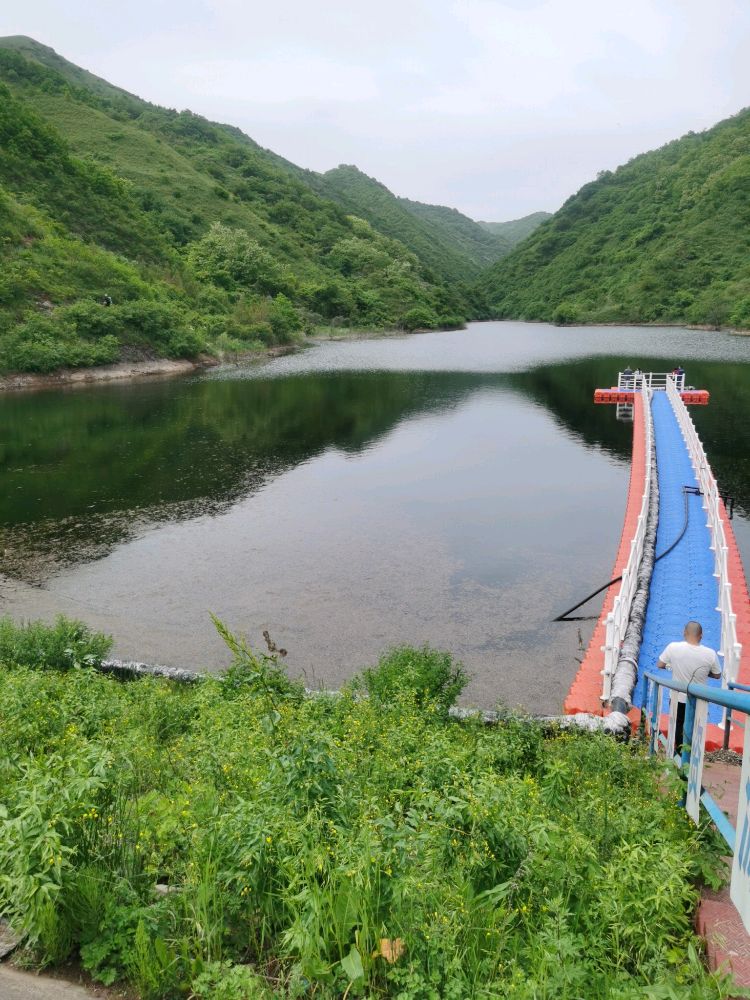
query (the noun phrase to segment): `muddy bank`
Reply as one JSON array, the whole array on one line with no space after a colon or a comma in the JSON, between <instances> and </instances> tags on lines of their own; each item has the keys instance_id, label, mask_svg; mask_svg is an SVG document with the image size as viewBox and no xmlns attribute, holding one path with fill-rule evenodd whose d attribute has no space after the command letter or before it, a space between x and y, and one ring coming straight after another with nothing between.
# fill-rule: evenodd
<instances>
[{"instance_id":1,"label":"muddy bank","mask_svg":"<svg viewBox=\"0 0 750 1000\"><path fill-rule=\"evenodd\" d=\"M64 369L51 373L12 373L0 376L0 392L38 390L137 380L156 377L169 378L224 365L246 364L253 361L260 363L272 358L295 352L306 347L333 338L323 337L312 337L301 343L275 346L261 351L251 351L220 357L204 355L196 359L150 359L128 360L109 365L77 369ZM356 339L379 336L371 333L354 333L334 339Z\"/></svg>"},{"instance_id":2,"label":"muddy bank","mask_svg":"<svg viewBox=\"0 0 750 1000\"><path fill-rule=\"evenodd\" d=\"M64 369L51 373L12 373L0 376L0 392L35 390L86 385L93 383L118 382L157 377L171 377L220 366L230 366L252 362L261 363L269 359L296 352L310 346L326 342L385 338L404 336L407 331L392 329L378 331L345 329L340 331L335 329L325 333L318 332L297 343L220 356L203 355L196 359L144 359L126 360L110 365L76 369ZM407 333L413 334L435 332L426 330L414 330Z\"/></svg>"},{"instance_id":3,"label":"muddy bank","mask_svg":"<svg viewBox=\"0 0 750 1000\"><path fill-rule=\"evenodd\" d=\"M235 356L220 358L208 355L202 355L195 359L167 359L159 358L126 360L110 365L76 369L64 369L51 373L13 373L0 376L0 391L19 391L81 386L97 383L106 383L128 381L158 377L166 378L183 375L222 365L255 360L259 362L298 350L303 344L273 346L265 350L248 352Z\"/></svg>"},{"instance_id":4,"label":"muddy bank","mask_svg":"<svg viewBox=\"0 0 750 1000\"><path fill-rule=\"evenodd\" d=\"M81 369L64 369L50 374L32 373L19 373L0 376L0 391L11 391L34 390L68 386L85 385L95 382L111 382L149 377L168 377L182 374L212 366L218 363L214 358L201 358L196 360L155 359L134 361L125 361L110 365Z\"/></svg>"}]
</instances>

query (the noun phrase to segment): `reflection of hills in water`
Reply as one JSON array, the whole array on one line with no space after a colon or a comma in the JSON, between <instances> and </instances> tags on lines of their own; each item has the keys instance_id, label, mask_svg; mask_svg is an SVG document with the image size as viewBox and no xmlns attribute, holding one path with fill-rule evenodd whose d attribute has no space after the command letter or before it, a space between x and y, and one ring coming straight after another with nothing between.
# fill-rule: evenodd
<instances>
[{"instance_id":1,"label":"reflection of hills in water","mask_svg":"<svg viewBox=\"0 0 750 1000\"><path fill-rule=\"evenodd\" d=\"M503 388L519 392L552 412L560 425L587 444L628 460L631 446L631 428L616 421L612 410L592 405L593 387L609 384L627 360L647 366L641 359L600 357L508 374L480 374L441 372L388 372L304 374L275 379L183 381L7 397L0 400L0 419L4 428L0 459L4 489L0 499L0 546L4 550L3 573L36 582L61 565L99 558L153 524L221 512L284 471L331 448L357 454L406 419L455 406L479 390ZM744 365L704 362L689 365L689 380L712 390L711 406L693 411L721 485L741 500L750 495L750 429L740 415L749 411L750 391ZM665 371L673 361L651 361L648 367Z\"/></svg>"},{"instance_id":2,"label":"reflection of hills in water","mask_svg":"<svg viewBox=\"0 0 750 1000\"><path fill-rule=\"evenodd\" d=\"M614 407L592 405L593 387L611 385L619 369L629 362L646 370L661 371L671 370L675 363L673 358L606 357L580 360L568 363L542 367L508 376L508 383L550 410L563 425L590 446L602 447L614 455L630 459L632 436L631 426L615 421ZM708 407L690 407L690 412L706 449L713 470L721 489L736 499L736 510L750 517L750 422L746 419L750 408L750 382L747 365L709 361L695 361L687 365L687 383L710 390L711 398Z\"/></svg>"},{"instance_id":3,"label":"reflection of hills in water","mask_svg":"<svg viewBox=\"0 0 750 1000\"><path fill-rule=\"evenodd\" d=\"M0 449L0 467L6 488L0 498L1 545L4 550L3 573L36 582L58 566L101 557L151 524L221 512L274 477L331 447L356 454L408 417L452 406L481 386L503 384L503 378L460 374L386 373L307 375L263 381L185 381L0 398L0 419L6 431Z\"/></svg>"}]
</instances>

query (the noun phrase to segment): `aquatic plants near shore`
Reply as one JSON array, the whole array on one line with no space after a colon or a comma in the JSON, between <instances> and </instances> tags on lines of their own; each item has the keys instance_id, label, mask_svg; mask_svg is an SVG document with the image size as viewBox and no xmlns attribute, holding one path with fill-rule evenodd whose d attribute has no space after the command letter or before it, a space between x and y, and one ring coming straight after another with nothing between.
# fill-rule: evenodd
<instances>
[{"instance_id":1,"label":"aquatic plants near shore","mask_svg":"<svg viewBox=\"0 0 750 1000\"><path fill-rule=\"evenodd\" d=\"M257 656L229 635L236 659L226 678L186 686L155 679L122 682L83 667L63 672L5 663L0 673L0 911L27 935L28 954L44 965L79 956L84 967L102 983L127 980L145 1000L186 997L209 1000L274 997L527 998L716 998L728 995L728 984L705 972L690 924L698 879L715 875L719 856L707 831L698 831L659 789L665 778L637 749L584 733L547 737L529 721L509 717L498 727L445 719L446 694L460 688L461 672L433 650L399 650L365 678L373 698L347 687L339 696L307 697L272 658Z\"/></svg>"}]
</instances>

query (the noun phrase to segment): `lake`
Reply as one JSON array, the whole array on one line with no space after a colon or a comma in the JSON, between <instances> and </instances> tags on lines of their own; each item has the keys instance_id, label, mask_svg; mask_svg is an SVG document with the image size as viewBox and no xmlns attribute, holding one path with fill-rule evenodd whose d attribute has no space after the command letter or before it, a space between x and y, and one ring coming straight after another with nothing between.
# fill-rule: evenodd
<instances>
[{"instance_id":1,"label":"lake","mask_svg":"<svg viewBox=\"0 0 750 1000\"><path fill-rule=\"evenodd\" d=\"M488 707L499 701L543 712L558 712L594 622L554 624L553 617L609 578L620 535L628 482L632 426L616 420L613 407L592 405L593 388L611 383L625 363L656 371L684 364L688 383L711 390L711 404L691 410L720 484L736 501L734 526L746 566L750 557L750 338L708 332L652 328L569 328L508 322L473 324L463 331L324 343L266 363L229 366L192 377L0 396L2 493L0 503L3 561L0 589L1 610L20 618L73 615L115 636L114 656L202 669L219 669L229 659L209 620L212 611L262 650L264 628L287 653L289 670L312 686L335 687L395 643L430 644L454 652L473 676L463 701Z\"/></svg>"}]
</instances>

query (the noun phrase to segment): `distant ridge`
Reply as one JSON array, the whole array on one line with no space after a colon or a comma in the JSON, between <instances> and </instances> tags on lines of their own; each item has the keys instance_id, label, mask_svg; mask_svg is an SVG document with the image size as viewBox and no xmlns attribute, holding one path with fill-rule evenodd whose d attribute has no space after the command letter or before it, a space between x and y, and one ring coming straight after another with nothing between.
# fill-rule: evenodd
<instances>
[{"instance_id":1,"label":"distant ridge","mask_svg":"<svg viewBox=\"0 0 750 1000\"><path fill-rule=\"evenodd\" d=\"M703 132L690 134L637 157L613 172L605 171L571 198L507 257L491 267L478 282L492 316L560 322L684 323L750 329L750 110L745 110Z\"/></svg>"},{"instance_id":2,"label":"distant ridge","mask_svg":"<svg viewBox=\"0 0 750 1000\"><path fill-rule=\"evenodd\" d=\"M475 222L456 210L441 206L428 205L395 196L384 184L366 174L353 165L342 164L322 174L311 171L299 171L300 178L319 194L335 201L347 211L365 219L379 231L402 242L444 280L472 282L488 264L492 263L511 250L507 241L485 231Z\"/></svg>"},{"instance_id":3,"label":"distant ridge","mask_svg":"<svg viewBox=\"0 0 750 1000\"><path fill-rule=\"evenodd\" d=\"M490 222L480 221L478 225L508 242L512 248L526 238L540 225L552 216L551 212L539 211L517 219L504 222Z\"/></svg>"}]
</instances>

